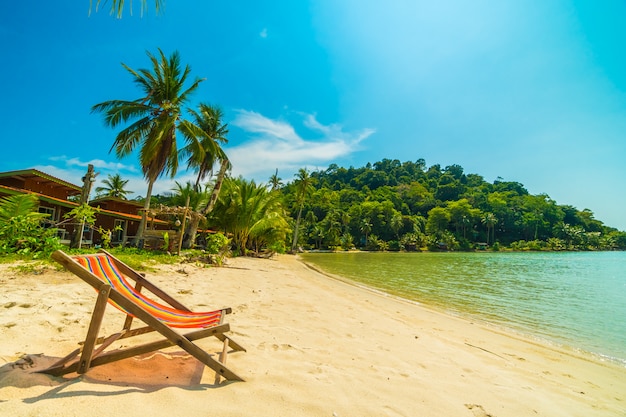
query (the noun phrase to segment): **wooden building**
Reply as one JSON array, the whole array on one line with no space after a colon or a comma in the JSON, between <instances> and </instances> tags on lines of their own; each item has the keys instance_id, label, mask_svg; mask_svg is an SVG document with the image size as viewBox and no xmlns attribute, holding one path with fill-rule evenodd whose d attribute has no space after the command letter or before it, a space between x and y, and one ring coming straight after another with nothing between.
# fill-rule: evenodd
<instances>
[{"instance_id":1,"label":"wooden building","mask_svg":"<svg viewBox=\"0 0 626 417\"><path fill-rule=\"evenodd\" d=\"M50 214L42 226L55 228L62 243L69 244L71 237L80 225L73 220L64 218L67 213L79 206L80 196L82 191L81 187L35 169L16 171L0 172L0 197L21 194L28 194L35 195L39 201L39 212ZM82 244L87 245L98 244L102 241L98 228L112 231L112 244L121 245L131 240L137 233L140 223L143 204L136 201L122 199L111 197L100 197L88 202L90 205L99 209L94 228L85 227ZM157 230L167 230L170 223L157 219L150 219L150 228Z\"/></svg>"}]
</instances>

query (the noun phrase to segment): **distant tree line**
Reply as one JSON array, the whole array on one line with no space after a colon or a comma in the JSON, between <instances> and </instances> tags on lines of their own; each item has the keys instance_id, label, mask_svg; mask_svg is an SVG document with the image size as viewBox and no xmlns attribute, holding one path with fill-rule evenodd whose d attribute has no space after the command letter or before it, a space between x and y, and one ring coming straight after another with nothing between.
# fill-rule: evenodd
<instances>
[{"instance_id":1,"label":"distant tree line","mask_svg":"<svg viewBox=\"0 0 626 417\"><path fill-rule=\"evenodd\" d=\"M301 171L293 182L279 188L294 226L302 218L296 244L306 249L350 248L354 247L369 250L451 250L498 249L504 246L518 250L603 250L626 249L626 233L604 225L589 209L580 210L570 205L559 205L546 194L532 195L518 182L505 181L499 178L491 184L478 174L465 174L461 165L451 165L444 168L437 164L427 167L424 160L401 162L397 160L384 159L360 168L343 168L334 164L323 170L311 172L306 179L306 187L302 188L303 176Z\"/></svg>"}]
</instances>

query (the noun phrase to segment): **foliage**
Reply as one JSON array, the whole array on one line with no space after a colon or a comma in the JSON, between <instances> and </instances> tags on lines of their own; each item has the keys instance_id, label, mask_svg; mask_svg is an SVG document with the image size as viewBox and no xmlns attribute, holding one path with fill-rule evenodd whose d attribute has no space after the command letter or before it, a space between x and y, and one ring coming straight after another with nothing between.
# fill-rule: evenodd
<instances>
[{"instance_id":1,"label":"foliage","mask_svg":"<svg viewBox=\"0 0 626 417\"><path fill-rule=\"evenodd\" d=\"M231 240L223 234L218 232L210 234L205 238L206 244L205 251L211 255L212 255L212 262L221 267L226 257L230 252L230 248Z\"/></svg>"},{"instance_id":2,"label":"foliage","mask_svg":"<svg viewBox=\"0 0 626 417\"><path fill-rule=\"evenodd\" d=\"M186 86L187 79L190 75L191 69L188 65L182 68L178 51L173 53L169 58L159 48L157 56L147 53L152 69L143 69L135 70L122 63L124 68L133 76L133 80L143 93L142 97L132 101L126 100L110 100L94 105L91 112L103 113L105 123L114 129L122 124L130 123L118 132L112 147L118 157L125 157L140 148L138 154L143 174L148 183L144 209L149 210L153 184L163 174L174 177L178 169L179 155L177 139L180 133L188 145L207 135L202 129L183 117L183 109L192 93L196 90L202 80L198 78ZM135 237L135 244L141 239L145 225L145 215L139 224L139 231Z\"/></svg>"},{"instance_id":3,"label":"foliage","mask_svg":"<svg viewBox=\"0 0 626 417\"><path fill-rule=\"evenodd\" d=\"M112 230L104 229L103 227L99 226L95 229L101 234L102 247L106 249L110 248L111 244L112 234L113 231L118 231L123 229L118 225Z\"/></svg>"},{"instance_id":4,"label":"foliage","mask_svg":"<svg viewBox=\"0 0 626 417\"><path fill-rule=\"evenodd\" d=\"M169 234L168 232L164 232L163 235L163 244L161 248L161 250L166 251L168 251L170 247L170 239Z\"/></svg>"},{"instance_id":5,"label":"foliage","mask_svg":"<svg viewBox=\"0 0 626 417\"><path fill-rule=\"evenodd\" d=\"M206 243L205 249L208 253L213 254L218 254L226 252L230 244L230 240L224 234L220 233L213 233L208 235L205 239Z\"/></svg>"},{"instance_id":6,"label":"foliage","mask_svg":"<svg viewBox=\"0 0 626 417\"><path fill-rule=\"evenodd\" d=\"M0 198L0 255L13 254L35 258L43 258L60 247L59 240L56 236L56 230L42 227L41 222L49 215L38 212L38 200L36 196L25 194Z\"/></svg>"},{"instance_id":7,"label":"foliage","mask_svg":"<svg viewBox=\"0 0 626 417\"><path fill-rule=\"evenodd\" d=\"M232 243L237 253L244 256L249 250L259 254L261 249L270 247L278 242L284 242L290 229L282 207L280 196L276 193L270 191L264 184L258 185L253 181L248 181L241 178L227 178L224 182L224 190L220 195L213 211L208 220L208 225L212 228L220 230L225 234L232 235Z\"/></svg>"},{"instance_id":8,"label":"foliage","mask_svg":"<svg viewBox=\"0 0 626 417\"><path fill-rule=\"evenodd\" d=\"M605 250L626 249L626 233L606 226L594 217L591 211L558 204L547 195L530 195L521 183L504 181L500 178L490 184L477 174L463 174L463 168L457 165L442 168L438 165L427 167L424 161L406 162L385 160L360 168L342 168L332 164L327 170L309 172L301 169L292 182L278 186L279 179L275 173L275 184L270 189L242 179L229 179L216 207L206 226L232 235L236 252L240 254L296 245L309 249L359 248L369 250L472 250L476 247L496 251L509 247L516 250ZM261 218L257 211L267 198L268 206L277 207L275 214L281 225L275 228L254 228L258 238L251 236L252 225ZM300 218L299 236L288 234ZM268 216L266 223L274 218Z\"/></svg>"},{"instance_id":9,"label":"foliage","mask_svg":"<svg viewBox=\"0 0 626 417\"><path fill-rule=\"evenodd\" d=\"M199 111L189 110L194 122L205 134L198 140L189 141L187 145L181 150L181 154L186 155L188 168L197 170L198 174L194 188L198 191L200 182L209 174L213 172L215 161L224 161L228 159L223 149L221 148L220 143L225 144L227 143L228 126L222 122L223 118L223 113L220 108L203 103L199 104Z\"/></svg>"},{"instance_id":10,"label":"foliage","mask_svg":"<svg viewBox=\"0 0 626 417\"><path fill-rule=\"evenodd\" d=\"M126 200L127 198L127 194L132 194L134 191L129 191L125 189L126 185L128 184L129 180L123 180L119 174L111 175L109 174L106 179L102 181L105 186L100 186L95 189L98 197L105 197L103 196L119 198Z\"/></svg>"},{"instance_id":11,"label":"foliage","mask_svg":"<svg viewBox=\"0 0 626 417\"><path fill-rule=\"evenodd\" d=\"M594 218L591 210L580 210L568 205L559 205L546 194L532 195L519 183L498 178L491 184L476 174L466 174L460 165L427 167L423 158L414 162L385 159L359 168L343 168L333 164L325 170L311 172L308 176L307 199L303 198L301 183L298 179L277 189L282 194L285 205L292 219L304 218L304 226L297 243L303 247L328 248L341 244L341 236L349 232L356 246L369 250L393 250L398 246L406 250L417 250L424 247L434 250L471 250L479 243L493 250L499 250L502 245L525 250L603 250L626 249L624 234Z\"/></svg>"},{"instance_id":12,"label":"foliage","mask_svg":"<svg viewBox=\"0 0 626 417\"><path fill-rule=\"evenodd\" d=\"M111 253L129 266L134 269L148 271L154 271L157 264L175 264L180 262L182 258L178 256L173 256L164 251L162 252L139 249L135 247L115 247L110 250ZM78 253L74 249L71 253Z\"/></svg>"},{"instance_id":13,"label":"foliage","mask_svg":"<svg viewBox=\"0 0 626 417\"><path fill-rule=\"evenodd\" d=\"M85 203L73 209L64 215L64 218L69 219L75 219L80 222L83 222L91 226L95 224L96 219L96 215L100 210Z\"/></svg>"},{"instance_id":14,"label":"foliage","mask_svg":"<svg viewBox=\"0 0 626 417\"><path fill-rule=\"evenodd\" d=\"M122 18L125 2L124 0L111 0L111 4L110 13L118 18ZM164 0L154 0L155 8L157 14L163 8L164 4ZM140 0L141 8L141 14L143 15L144 11L148 9L148 0ZM99 7L101 3L106 3L106 0L95 0L95 9L97 13ZM94 6L94 0L90 0L90 12ZM132 16L132 1L130 1L130 12Z\"/></svg>"}]
</instances>

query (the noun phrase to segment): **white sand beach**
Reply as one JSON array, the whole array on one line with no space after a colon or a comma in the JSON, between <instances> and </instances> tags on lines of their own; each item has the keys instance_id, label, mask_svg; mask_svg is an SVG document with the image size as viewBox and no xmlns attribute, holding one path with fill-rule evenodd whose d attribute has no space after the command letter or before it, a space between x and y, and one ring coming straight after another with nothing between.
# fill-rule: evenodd
<instances>
[{"instance_id":1,"label":"white sand beach","mask_svg":"<svg viewBox=\"0 0 626 417\"><path fill-rule=\"evenodd\" d=\"M346 283L311 270L294 256L280 255L270 259L234 258L223 267L204 267L193 264L161 266L146 277L197 311L232 306L233 314L227 316L232 336L248 350L229 355L228 366L247 380L214 385L214 373L176 347L98 367L81 376L54 377L32 372L71 352L85 336L97 293L71 273L49 269L43 274L20 273L10 264L0 265L0 416L226 416L452 416L518 417L523 416L626 416L626 368L548 345ZM112 333L121 327L124 317L118 310L108 307L102 333ZM219 344L207 341L198 343L214 353L219 351Z\"/></svg>"}]
</instances>

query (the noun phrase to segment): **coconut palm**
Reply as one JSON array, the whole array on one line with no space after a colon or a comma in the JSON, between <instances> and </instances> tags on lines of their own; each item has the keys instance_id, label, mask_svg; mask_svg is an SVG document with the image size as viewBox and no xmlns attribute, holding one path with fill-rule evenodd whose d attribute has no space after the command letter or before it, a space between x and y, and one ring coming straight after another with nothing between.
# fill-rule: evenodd
<instances>
[{"instance_id":1,"label":"coconut palm","mask_svg":"<svg viewBox=\"0 0 626 417\"><path fill-rule=\"evenodd\" d=\"M296 190L296 202L298 206L298 210L291 251L295 252L298 241L298 235L302 212L307 195L313 190L313 179L310 175L309 171L305 168L301 168L295 176L296 178L295 184Z\"/></svg>"},{"instance_id":2,"label":"coconut palm","mask_svg":"<svg viewBox=\"0 0 626 417\"><path fill-rule=\"evenodd\" d=\"M133 101L123 100L110 100L92 106L92 112L104 114L105 123L114 129L123 123L132 122L117 134L112 148L118 157L125 157L138 148L141 168L148 183L143 216L134 243L136 244L142 239L146 221L145 212L149 209L153 185L158 178L164 174L174 177L178 168L177 130L182 133L187 142L195 140L204 134L200 128L182 118L182 108L202 80L197 78L189 87L184 87L191 70L188 65L181 69L180 56L178 52L174 52L168 59L159 48L157 56L147 53L152 65L152 70L144 69L134 70L124 64L123 67L133 76L133 80L143 92L143 96Z\"/></svg>"},{"instance_id":3,"label":"coconut palm","mask_svg":"<svg viewBox=\"0 0 626 417\"><path fill-rule=\"evenodd\" d=\"M392 216L389 224L391 228L396 236L397 240L399 240L400 239L399 234L400 230L402 229L404 225L404 221L402 216L399 212L395 212Z\"/></svg>"},{"instance_id":4,"label":"coconut palm","mask_svg":"<svg viewBox=\"0 0 626 417\"><path fill-rule=\"evenodd\" d=\"M132 194L134 191L129 191L124 188L130 180L123 180L119 174L111 175L109 174L106 179L101 182L105 185L101 186L95 188L97 195L101 197L105 196L110 197L114 197L122 199L127 199L127 194Z\"/></svg>"},{"instance_id":5,"label":"coconut palm","mask_svg":"<svg viewBox=\"0 0 626 417\"><path fill-rule=\"evenodd\" d=\"M283 185L282 180L283 179L278 176L278 170L277 168L275 172L271 177L270 175L269 184L271 185L271 189L272 191L280 189Z\"/></svg>"},{"instance_id":6,"label":"coconut palm","mask_svg":"<svg viewBox=\"0 0 626 417\"><path fill-rule=\"evenodd\" d=\"M257 185L254 181L248 181L242 178L226 178L224 182L224 191L220 195L209 220L210 226L221 230L233 236L233 244L242 255L251 249L257 251L262 247L266 247L279 242L283 242L289 229L282 205L280 194L270 192L264 184Z\"/></svg>"},{"instance_id":7,"label":"coconut palm","mask_svg":"<svg viewBox=\"0 0 626 417\"><path fill-rule=\"evenodd\" d=\"M220 162L228 159L224 151L219 144L227 144L228 125L222 122L223 117L223 113L220 108L202 103L199 106L199 111L189 110L194 122L205 134L197 140L193 140L180 152L188 157L187 162L188 168L197 170L198 174L194 188L198 189L201 181L212 173L216 162Z\"/></svg>"},{"instance_id":8,"label":"coconut palm","mask_svg":"<svg viewBox=\"0 0 626 417\"><path fill-rule=\"evenodd\" d=\"M228 125L222 122L223 114L221 108L202 103L199 106L199 111L189 110L194 122L204 133L196 140L191 139L188 144L181 152L188 157L187 162L188 168L198 170L195 186L196 191L200 192L200 183L205 177L210 176L213 172L216 162L220 162L221 166L216 179L211 196L203 207L198 209L204 217L212 210L220 192L224 177L231 166L227 156L220 145L222 143L227 143ZM195 217L188 225L183 243L183 248L190 248L195 240L200 217Z\"/></svg>"},{"instance_id":9,"label":"coconut palm","mask_svg":"<svg viewBox=\"0 0 626 417\"><path fill-rule=\"evenodd\" d=\"M373 225L372 224L369 218L366 218L362 219L359 225L359 230L364 234L365 238L365 243L364 241L366 248L368 245L368 237L369 233L371 233Z\"/></svg>"},{"instance_id":10,"label":"coconut palm","mask_svg":"<svg viewBox=\"0 0 626 417\"><path fill-rule=\"evenodd\" d=\"M199 211L200 207L207 204L208 198L208 193L202 190L196 190L193 183L189 181L183 184L175 180L175 187L171 189L171 192L163 193L168 199L168 206L184 206L187 204L190 210Z\"/></svg>"},{"instance_id":11,"label":"coconut palm","mask_svg":"<svg viewBox=\"0 0 626 417\"><path fill-rule=\"evenodd\" d=\"M486 212L480 221L486 226L487 232L487 242L485 243L489 244L490 231L492 232L493 236L492 242L495 243L495 226L498 222L498 221L494 214L489 212Z\"/></svg>"}]
</instances>

